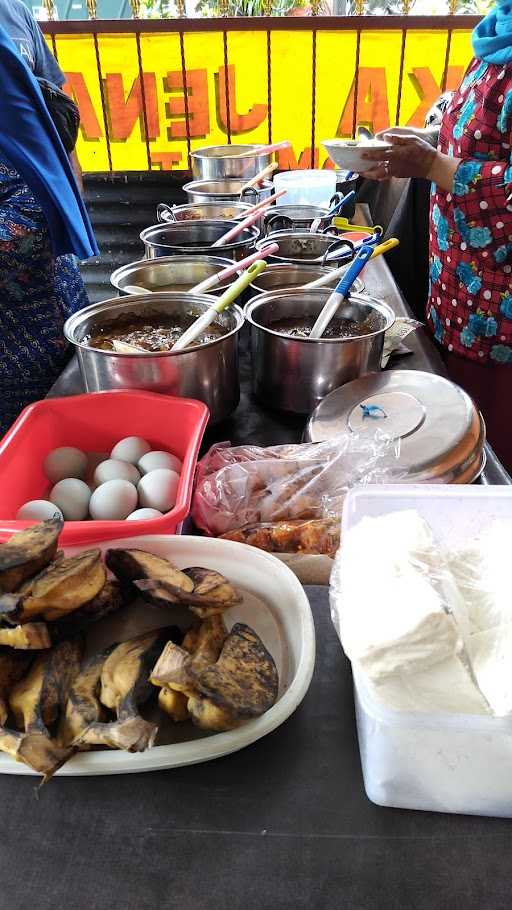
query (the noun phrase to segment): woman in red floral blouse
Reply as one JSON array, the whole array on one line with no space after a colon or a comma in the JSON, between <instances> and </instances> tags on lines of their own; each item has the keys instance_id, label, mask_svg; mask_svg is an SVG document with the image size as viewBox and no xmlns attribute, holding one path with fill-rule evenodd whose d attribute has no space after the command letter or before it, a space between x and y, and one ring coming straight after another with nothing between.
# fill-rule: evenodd
<instances>
[{"instance_id":1,"label":"woman in red floral blouse","mask_svg":"<svg viewBox=\"0 0 512 910\"><path fill-rule=\"evenodd\" d=\"M393 176L426 178L432 181L430 212L430 287L426 316L435 338L441 347L450 376L470 393L479 405L486 420L489 440L506 466L512 468L512 17L512 4L501 1L476 29L472 39L475 57L443 118L437 149L429 142L431 131L396 127L379 135L393 145L388 153L370 150L364 155L372 164L364 176L380 180Z\"/></svg>"}]
</instances>

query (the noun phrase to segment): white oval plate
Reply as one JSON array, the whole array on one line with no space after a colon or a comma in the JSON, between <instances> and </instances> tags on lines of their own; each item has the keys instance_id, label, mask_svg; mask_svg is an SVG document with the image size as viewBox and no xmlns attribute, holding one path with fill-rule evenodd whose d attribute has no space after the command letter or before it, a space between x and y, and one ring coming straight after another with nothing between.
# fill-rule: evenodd
<instances>
[{"instance_id":1,"label":"white oval plate","mask_svg":"<svg viewBox=\"0 0 512 910\"><path fill-rule=\"evenodd\" d=\"M98 546L103 551L111 547L144 549L172 560L178 567L197 566L218 570L237 586L244 596L243 604L226 612L225 619L229 628L237 621L247 622L258 634L276 661L280 682L279 695L276 704L262 716L233 731L216 734L206 734L187 723L183 725L164 721L159 734L164 740L173 739L142 753L130 753L112 750L84 752L76 755L58 771L56 776L78 776L127 773L165 769L202 762L240 750L274 730L290 716L305 696L313 673L315 657L315 636L313 620L307 596L297 578L285 565L272 555L240 543L201 537L159 535L101 542ZM113 641L125 640L152 628L164 627L174 622L174 613L159 610L139 601L123 612L122 626L116 614L91 630L87 643L87 652L93 652ZM0 753L0 773L35 774L30 768ZM66 548L66 554L72 554L82 548Z\"/></svg>"}]
</instances>

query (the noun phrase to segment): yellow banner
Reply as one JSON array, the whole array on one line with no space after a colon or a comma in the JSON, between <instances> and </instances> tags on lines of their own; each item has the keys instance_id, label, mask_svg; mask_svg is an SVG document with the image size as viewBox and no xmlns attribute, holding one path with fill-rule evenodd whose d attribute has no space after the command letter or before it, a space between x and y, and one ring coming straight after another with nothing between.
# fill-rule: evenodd
<instances>
[{"instance_id":1,"label":"yellow banner","mask_svg":"<svg viewBox=\"0 0 512 910\"><path fill-rule=\"evenodd\" d=\"M140 64L135 33L97 35L97 47L93 35L56 35L55 44L59 63L66 75L68 92L76 99L82 115L78 152L83 171L183 170L188 168L186 111L188 115L190 148L226 143L230 132L232 142L257 143L268 141L270 120L272 140L291 139L293 150L281 154L281 167L332 167L322 147L322 139L351 136L356 103L356 121L375 131L396 123L422 126L426 112L441 93L447 53L448 33L442 30L407 30L402 69L402 30L361 31L358 74L356 79L357 35L355 31L271 31L269 56L266 31L228 31L225 49L222 32L192 32L183 34L183 48L178 33L140 34ZM470 31L452 33L447 70L447 88L456 88L471 57Z\"/></svg>"}]
</instances>

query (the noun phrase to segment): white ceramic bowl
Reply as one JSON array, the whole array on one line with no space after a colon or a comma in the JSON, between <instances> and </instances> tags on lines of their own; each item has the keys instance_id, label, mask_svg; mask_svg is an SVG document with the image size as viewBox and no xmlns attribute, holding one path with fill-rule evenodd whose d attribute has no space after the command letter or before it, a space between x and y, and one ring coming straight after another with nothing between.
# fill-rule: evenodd
<instances>
[{"instance_id":1,"label":"white ceramic bowl","mask_svg":"<svg viewBox=\"0 0 512 910\"><path fill-rule=\"evenodd\" d=\"M337 167L351 171L364 173L373 163L369 162L362 157L363 153L369 149L380 148L384 151L392 148L391 144L383 142L377 139L365 142L361 142L353 140L332 139L323 141L322 144Z\"/></svg>"},{"instance_id":2,"label":"white ceramic bowl","mask_svg":"<svg viewBox=\"0 0 512 910\"><path fill-rule=\"evenodd\" d=\"M315 631L309 603L301 584L289 568L272 555L240 543L201 537L157 535L102 542L98 545L102 551L112 547L144 549L169 559L180 568L199 566L219 570L243 592L244 603L226 612L225 619L228 628L240 620L254 628L274 658L279 674L279 694L276 704L262 716L233 731L207 735L188 724L162 723L157 741L165 741L145 752L133 754L114 750L84 752L76 755L58 771L56 776L79 776L150 771L197 763L229 754L245 747L274 730L290 716L304 698L310 683L315 663ZM92 654L114 641L126 640L145 631L174 624L174 613L135 602L118 617L114 614L89 631L86 650ZM29 767L0 752L0 773L35 774ZM78 552L80 548L65 548L66 555Z\"/></svg>"}]
</instances>

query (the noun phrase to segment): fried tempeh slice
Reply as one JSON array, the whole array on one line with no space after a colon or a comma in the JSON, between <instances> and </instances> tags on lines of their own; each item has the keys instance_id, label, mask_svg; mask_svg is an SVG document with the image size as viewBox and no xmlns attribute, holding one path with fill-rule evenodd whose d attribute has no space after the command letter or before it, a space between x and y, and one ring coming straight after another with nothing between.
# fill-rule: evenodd
<instances>
[{"instance_id":1,"label":"fried tempeh slice","mask_svg":"<svg viewBox=\"0 0 512 910\"><path fill-rule=\"evenodd\" d=\"M110 723L92 722L75 740L75 745L103 745L133 752L144 751L152 746L158 731L157 725L150 723L140 716L138 708L151 694L152 689L148 679L150 669L162 646L162 634L158 631L149 633L121 644L114 648L102 666L101 677L100 702L117 713L117 720Z\"/></svg>"},{"instance_id":2,"label":"fried tempeh slice","mask_svg":"<svg viewBox=\"0 0 512 910\"><path fill-rule=\"evenodd\" d=\"M274 660L257 634L247 625L239 623L233 627L226 640L216 664L209 664L202 660L196 661L193 656L176 670L165 674L159 671L158 679L159 684L188 696L187 708L195 724L203 729L218 732L235 728L251 718L260 716L274 704L278 693L278 675ZM152 679L157 678L154 670Z\"/></svg>"},{"instance_id":3,"label":"fried tempeh slice","mask_svg":"<svg viewBox=\"0 0 512 910\"><path fill-rule=\"evenodd\" d=\"M50 648L52 643L50 637L49 631L46 623L36 622L34 623L28 623L14 627L0 627L0 645L7 646L14 649L27 651L28 650L44 650Z\"/></svg>"},{"instance_id":4,"label":"fried tempeh slice","mask_svg":"<svg viewBox=\"0 0 512 910\"><path fill-rule=\"evenodd\" d=\"M106 713L99 700L99 694L101 675L105 662L116 645L113 645L103 651L96 654L83 663L78 674L71 685L64 713L59 728L59 742L64 746L73 746L76 742L91 725L100 723L104 718ZM91 747L86 744L81 744L80 749L86 749Z\"/></svg>"},{"instance_id":5,"label":"fried tempeh slice","mask_svg":"<svg viewBox=\"0 0 512 910\"><path fill-rule=\"evenodd\" d=\"M188 592L193 590L193 581L175 567L167 560L154 554L138 549L125 550L121 549L108 549L106 556L106 565L120 581L134 582L144 579L149 579L155 582L166 582L181 591ZM176 598L174 602L178 602L180 598Z\"/></svg>"},{"instance_id":6,"label":"fried tempeh slice","mask_svg":"<svg viewBox=\"0 0 512 910\"><path fill-rule=\"evenodd\" d=\"M50 627L52 642L60 641L73 636L115 612L124 606L128 605L132 599L133 595L126 585L122 585L117 579L108 580L96 597L67 616L52 623Z\"/></svg>"},{"instance_id":7,"label":"fried tempeh slice","mask_svg":"<svg viewBox=\"0 0 512 910\"><path fill-rule=\"evenodd\" d=\"M0 592L13 592L27 579L39 572L52 561L57 551L58 538L63 526L63 520L55 518L46 521L13 535L6 543L0 545Z\"/></svg>"},{"instance_id":8,"label":"fried tempeh slice","mask_svg":"<svg viewBox=\"0 0 512 910\"><path fill-rule=\"evenodd\" d=\"M106 572L101 556L100 550L94 549L64 559L54 564L31 585L30 590L17 604L15 608L9 612L4 611L4 615L10 622L17 621L26 622L35 616L41 616L49 621L57 619L82 607L98 595L106 581Z\"/></svg>"}]
</instances>

